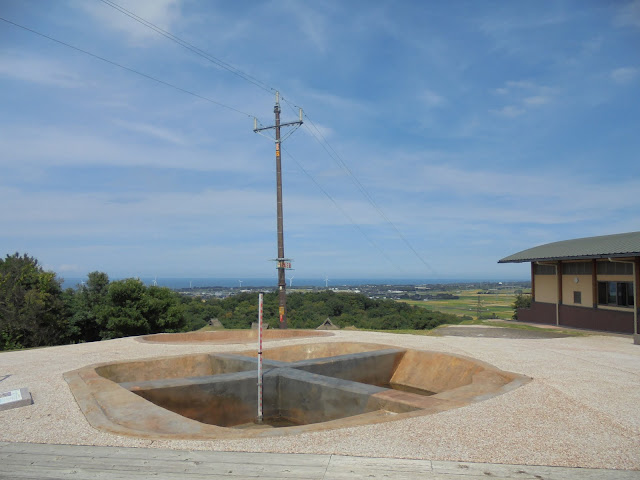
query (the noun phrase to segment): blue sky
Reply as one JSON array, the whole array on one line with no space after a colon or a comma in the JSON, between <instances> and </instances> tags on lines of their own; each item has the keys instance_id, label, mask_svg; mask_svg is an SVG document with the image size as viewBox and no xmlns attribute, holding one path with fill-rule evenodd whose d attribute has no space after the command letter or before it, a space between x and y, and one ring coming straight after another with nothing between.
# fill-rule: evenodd
<instances>
[{"instance_id":1,"label":"blue sky","mask_svg":"<svg viewBox=\"0 0 640 480\"><path fill-rule=\"evenodd\" d=\"M282 121L296 120L295 104L302 107L310 120L283 143L285 254L294 260L295 277L371 277L527 279L529 265L497 265L500 258L536 245L564 239L640 230L640 1L443 2L403 1L265 1L113 0L120 5L267 85L264 90L170 41L98 0L0 0L1 17L242 112L231 110L155 82L0 21L0 254L28 253L63 277L76 277L98 269L116 277L275 277L276 233L274 142L252 132L254 115L264 126L273 124L274 87L282 93ZM332 158L316 138L326 138Z\"/></svg>"}]
</instances>

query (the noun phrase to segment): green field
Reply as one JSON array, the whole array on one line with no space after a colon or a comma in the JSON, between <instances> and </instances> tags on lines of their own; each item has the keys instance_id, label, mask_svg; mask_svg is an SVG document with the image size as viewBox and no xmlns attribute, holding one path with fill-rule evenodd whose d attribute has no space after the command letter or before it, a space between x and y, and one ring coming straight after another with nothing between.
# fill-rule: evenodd
<instances>
[{"instance_id":1,"label":"green field","mask_svg":"<svg viewBox=\"0 0 640 480\"><path fill-rule=\"evenodd\" d=\"M454 295L460 297L457 299L438 299L422 301L406 300L401 300L407 303L431 310L454 314L460 316L469 316L477 319L479 309L482 318L494 318L507 320L512 318L513 312L512 305L516 297L515 289L504 289L493 291L489 293L478 293L482 291L476 288L456 291L432 291L431 294L445 293ZM529 293L531 290L524 290L524 293Z\"/></svg>"}]
</instances>

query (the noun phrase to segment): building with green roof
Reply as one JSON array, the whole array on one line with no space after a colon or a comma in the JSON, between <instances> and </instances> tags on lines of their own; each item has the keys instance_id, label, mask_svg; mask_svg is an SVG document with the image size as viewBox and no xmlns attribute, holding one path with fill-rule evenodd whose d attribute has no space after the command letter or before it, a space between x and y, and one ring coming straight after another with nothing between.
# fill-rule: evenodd
<instances>
[{"instance_id":1,"label":"building with green roof","mask_svg":"<svg viewBox=\"0 0 640 480\"><path fill-rule=\"evenodd\" d=\"M518 310L518 320L528 322L633 334L636 343L640 343L638 332L638 313L637 300L640 295L640 232L626 233L561 241L538 246L522 251L501 259L498 263L531 263L532 308Z\"/></svg>"}]
</instances>

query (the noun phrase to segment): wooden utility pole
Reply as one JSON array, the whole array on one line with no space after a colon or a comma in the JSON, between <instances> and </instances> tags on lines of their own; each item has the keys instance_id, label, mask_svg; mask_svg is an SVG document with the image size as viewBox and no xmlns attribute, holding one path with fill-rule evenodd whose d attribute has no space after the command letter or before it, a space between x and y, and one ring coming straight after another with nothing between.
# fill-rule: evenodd
<instances>
[{"instance_id":1,"label":"wooden utility pole","mask_svg":"<svg viewBox=\"0 0 640 480\"><path fill-rule=\"evenodd\" d=\"M257 128L257 119L254 119L254 132L258 133L270 129L275 129L276 176L277 190L277 229L278 257L276 258L278 273L279 316L280 322L280 328L287 329L286 292L286 285L285 270L291 268L291 263L290 259L285 258L284 249L283 214L282 187L281 146L282 141L280 132L281 126L293 126L298 127L303 124L302 115L302 109L299 110L299 120L294 122L281 123L280 118L281 109L280 111L279 92L276 92L276 100L274 108L275 121L275 125L267 127Z\"/></svg>"}]
</instances>

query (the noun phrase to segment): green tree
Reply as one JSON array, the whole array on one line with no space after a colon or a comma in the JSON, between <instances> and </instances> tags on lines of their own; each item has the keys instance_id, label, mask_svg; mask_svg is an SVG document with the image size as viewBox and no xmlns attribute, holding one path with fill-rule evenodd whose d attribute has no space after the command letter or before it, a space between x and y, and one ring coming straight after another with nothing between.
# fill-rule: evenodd
<instances>
[{"instance_id":1,"label":"green tree","mask_svg":"<svg viewBox=\"0 0 640 480\"><path fill-rule=\"evenodd\" d=\"M207 325L208 321L213 318L219 318L225 313L215 299L208 300L204 300L199 297L193 298L183 296L179 296L185 318L185 325L183 328L188 331L197 330Z\"/></svg>"},{"instance_id":2,"label":"green tree","mask_svg":"<svg viewBox=\"0 0 640 480\"><path fill-rule=\"evenodd\" d=\"M60 281L53 272L44 271L36 259L25 254L15 253L0 261L0 349L43 346L63 343L69 339L69 327Z\"/></svg>"},{"instance_id":3,"label":"green tree","mask_svg":"<svg viewBox=\"0 0 640 480\"><path fill-rule=\"evenodd\" d=\"M71 317L72 339L75 341L95 341L100 340L101 320L103 316L103 312L107 307L107 296L109 284L109 278L107 274L102 272L95 271L88 273L88 283L80 285L73 298L72 305L72 309L73 313Z\"/></svg>"},{"instance_id":4,"label":"green tree","mask_svg":"<svg viewBox=\"0 0 640 480\"><path fill-rule=\"evenodd\" d=\"M144 315L148 322L152 332L160 332L173 333L181 331L186 326L186 319L183 308L176 293L165 287L152 286L147 288L143 307Z\"/></svg>"},{"instance_id":5,"label":"green tree","mask_svg":"<svg viewBox=\"0 0 640 480\"><path fill-rule=\"evenodd\" d=\"M127 279L111 282L107 291L107 303L106 308L100 310L99 324L101 325L100 337L104 339L115 338L136 335L141 335L150 333L149 325L143 315L140 307L143 299L145 287L140 280L131 278Z\"/></svg>"},{"instance_id":6,"label":"green tree","mask_svg":"<svg viewBox=\"0 0 640 480\"><path fill-rule=\"evenodd\" d=\"M517 320L517 310L521 308L530 308L532 303L532 299L531 295L520 293L516 295L513 305L512 303L512 307L514 311L512 319Z\"/></svg>"},{"instance_id":7,"label":"green tree","mask_svg":"<svg viewBox=\"0 0 640 480\"><path fill-rule=\"evenodd\" d=\"M426 309L391 300L373 300L364 295L329 291L305 293L295 292L288 295L287 299L289 327L294 328L317 328L328 316L337 325L342 327L351 325L362 328L393 330L397 329L432 329L444 323L459 323L462 319L454 315L430 311ZM216 316L226 328L248 328L251 323L257 320L258 294L244 293L223 299L210 299L205 302L217 311ZM275 291L264 296L264 318L271 328L278 328L278 297ZM200 299L192 299L188 308L191 316L190 324L194 325L205 321L195 317L203 312Z\"/></svg>"},{"instance_id":8,"label":"green tree","mask_svg":"<svg viewBox=\"0 0 640 480\"><path fill-rule=\"evenodd\" d=\"M100 337L104 339L155 333L181 331L186 324L186 317L178 296L165 287L152 287L148 288L138 279L129 278L124 280L114 281L109 284L106 297L107 302L105 308L99 309L98 322L101 327Z\"/></svg>"}]
</instances>

